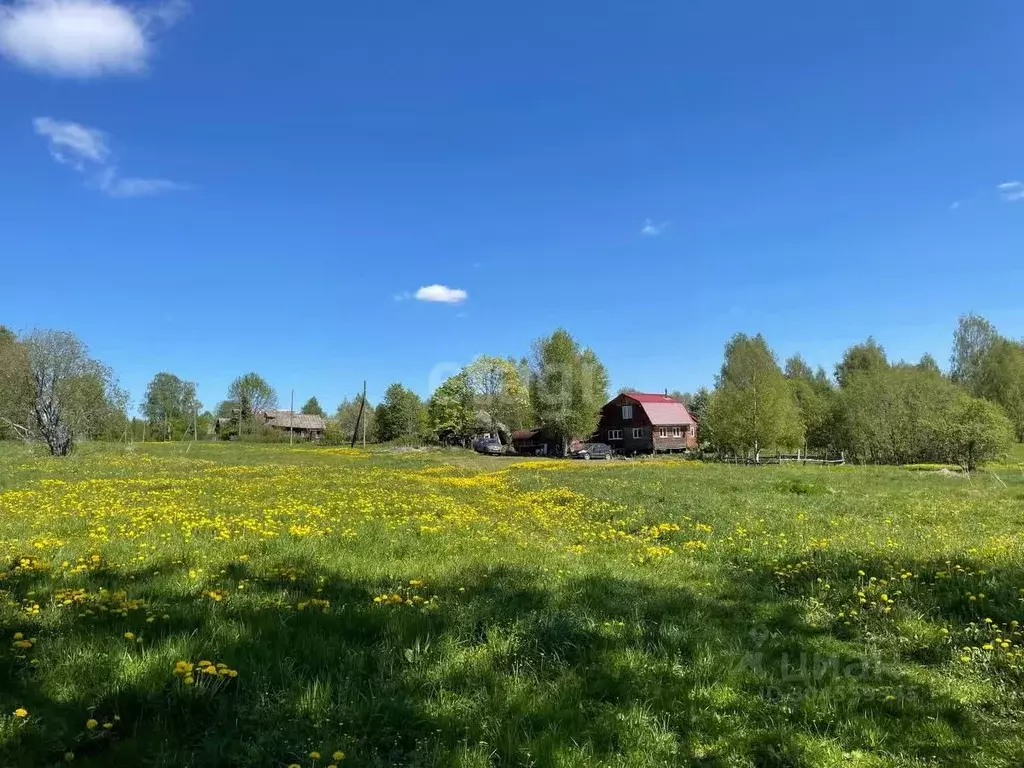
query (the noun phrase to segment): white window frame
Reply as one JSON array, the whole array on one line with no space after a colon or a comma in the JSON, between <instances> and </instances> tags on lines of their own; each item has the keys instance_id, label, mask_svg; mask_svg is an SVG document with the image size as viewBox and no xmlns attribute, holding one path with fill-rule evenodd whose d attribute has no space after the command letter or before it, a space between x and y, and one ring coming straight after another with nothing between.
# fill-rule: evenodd
<instances>
[{"instance_id":1,"label":"white window frame","mask_svg":"<svg viewBox=\"0 0 1024 768\"><path fill-rule=\"evenodd\" d=\"M680 438L682 435L682 428L678 426L672 427L672 438Z\"/></svg>"},{"instance_id":2,"label":"white window frame","mask_svg":"<svg viewBox=\"0 0 1024 768\"><path fill-rule=\"evenodd\" d=\"M622 416L623 420L631 420L633 417L633 405L622 405Z\"/></svg>"},{"instance_id":3,"label":"white window frame","mask_svg":"<svg viewBox=\"0 0 1024 768\"><path fill-rule=\"evenodd\" d=\"M669 434L668 432L668 428L666 427L659 427L659 438L667 438Z\"/></svg>"},{"instance_id":4,"label":"white window frame","mask_svg":"<svg viewBox=\"0 0 1024 768\"><path fill-rule=\"evenodd\" d=\"M611 441L614 440L623 440L623 429L609 429L607 435L607 440Z\"/></svg>"},{"instance_id":5,"label":"white window frame","mask_svg":"<svg viewBox=\"0 0 1024 768\"><path fill-rule=\"evenodd\" d=\"M643 439L643 427L634 427L632 430L632 439L637 440Z\"/></svg>"}]
</instances>

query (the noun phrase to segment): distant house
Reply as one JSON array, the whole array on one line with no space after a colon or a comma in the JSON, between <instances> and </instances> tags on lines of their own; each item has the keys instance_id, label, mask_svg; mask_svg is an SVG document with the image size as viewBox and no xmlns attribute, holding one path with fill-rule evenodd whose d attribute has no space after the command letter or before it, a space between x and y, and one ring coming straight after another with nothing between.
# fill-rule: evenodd
<instances>
[{"instance_id":1,"label":"distant house","mask_svg":"<svg viewBox=\"0 0 1024 768\"><path fill-rule=\"evenodd\" d=\"M310 415L284 410L269 410L261 412L264 426L285 432L293 432L296 438L315 441L322 439L327 425L325 419L318 415Z\"/></svg>"},{"instance_id":2,"label":"distant house","mask_svg":"<svg viewBox=\"0 0 1024 768\"><path fill-rule=\"evenodd\" d=\"M679 451L697 448L697 424L685 406L673 398L661 394L625 393L617 396L603 407L595 439L608 444L618 453L649 453Z\"/></svg>"}]
</instances>

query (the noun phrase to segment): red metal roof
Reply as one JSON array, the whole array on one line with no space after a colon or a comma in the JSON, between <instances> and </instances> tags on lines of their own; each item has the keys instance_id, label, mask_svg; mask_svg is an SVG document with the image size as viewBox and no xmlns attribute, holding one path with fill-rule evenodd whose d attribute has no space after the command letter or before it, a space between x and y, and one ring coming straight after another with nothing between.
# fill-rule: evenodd
<instances>
[{"instance_id":1,"label":"red metal roof","mask_svg":"<svg viewBox=\"0 0 1024 768\"><path fill-rule=\"evenodd\" d=\"M632 393L625 393L625 397L632 399L638 403L654 426L670 426L695 424L695 420L683 404L666 395L660 394Z\"/></svg>"}]
</instances>

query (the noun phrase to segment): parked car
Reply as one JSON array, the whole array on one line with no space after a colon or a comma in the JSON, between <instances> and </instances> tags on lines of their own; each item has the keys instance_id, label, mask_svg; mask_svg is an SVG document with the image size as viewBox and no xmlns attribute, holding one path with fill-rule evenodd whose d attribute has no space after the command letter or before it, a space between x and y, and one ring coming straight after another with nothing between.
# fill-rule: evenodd
<instances>
[{"instance_id":1,"label":"parked car","mask_svg":"<svg viewBox=\"0 0 1024 768\"><path fill-rule=\"evenodd\" d=\"M598 459L611 460L613 453L612 449L609 445L602 443L586 443L581 445L578 449L571 454L572 458L576 459L587 460Z\"/></svg>"},{"instance_id":2,"label":"parked car","mask_svg":"<svg viewBox=\"0 0 1024 768\"><path fill-rule=\"evenodd\" d=\"M505 448L500 441L494 438L486 437L479 438L473 442L473 448L476 452L487 455L501 455L505 453Z\"/></svg>"}]
</instances>

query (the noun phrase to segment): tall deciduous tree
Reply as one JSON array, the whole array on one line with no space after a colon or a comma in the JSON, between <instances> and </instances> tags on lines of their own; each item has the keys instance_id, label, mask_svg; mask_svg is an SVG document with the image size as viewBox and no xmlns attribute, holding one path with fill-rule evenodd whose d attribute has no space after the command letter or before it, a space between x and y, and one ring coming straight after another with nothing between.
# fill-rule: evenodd
<instances>
[{"instance_id":1,"label":"tall deciduous tree","mask_svg":"<svg viewBox=\"0 0 1024 768\"><path fill-rule=\"evenodd\" d=\"M364 433L370 438L375 437L375 409L368 401L362 409L362 414L360 418L360 412L363 395L361 391L352 398L343 400L337 407L333 421L333 428L337 431L338 439L346 443L350 442L354 436L359 440Z\"/></svg>"},{"instance_id":2,"label":"tall deciduous tree","mask_svg":"<svg viewBox=\"0 0 1024 768\"><path fill-rule=\"evenodd\" d=\"M513 360L497 357L484 355L479 357L464 369L465 381L472 394L476 407L487 413L490 423L486 426L492 431L500 424L513 431L527 425L530 411L529 392L527 384L519 367Z\"/></svg>"},{"instance_id":3,"label":"tall deciduous tree","mask_svg":"<svg viewBox=\"0 0 1024 768\"><path fill-rule=\"evenodd\" d=\"M718 445L743 450L753 450L756 460L764 447L800 445L803 438L799 414L786 381L773 353L761 335L750 337L744 334L737 334L726 344L725 357L707 417Z\"/></svg>"},{"instance_id":4,"label":"tall deciduous tree","mask_svg":"<svg viewBox=\"0 0 1024 768\"><path fill-rule=\"evenodd\" d=\"M826 448L833 447L835 443L833 418L834 414L834 390L824 371L820 367L816 373L800 355L794 355L785 362L785 377L798 410L803 427L805 445L809 448Z\"/></svg>"},{"instance_id":5,"label":"tall deciduous tree","mask_svg":"<svg viewBox=\"0 0 1024 768\"><path fill-rule=\"evenodd\" d=\"M976 380L974 393L1000 405L1006 412L1011 421L1017 440L1024 441L1024 345L1007 339L998 338L990 346L974 375Z\"/></svg>"},{"instance_id":6,"label":"tall deciduous tree","mask_svg":"<svg viewBox=\"0 0 1024 768\"><path fill-rule=\"evenodd\" d=\"M950 362L951 366L950 376L952 380L966 388L975 395L979 394L981 370L986 356L999 337L993 325L981 316L971 313L960 317L954 335L953 349Z\"/></svg>"},{"instance_id":7,"label":"tall deciduous tree","mask_svg":"<svg viewBox=\"0 0 1024 768\"><path fill-rule=\"evenodd\" d=\"M858 373L878 370L887 368L889 364L884 349L870 336L864 343L852 346L845 352L841 361L835 367L835 377L838 384L842 389L849 385L853 377Z\"/></svg>"},{"instance_id":8,"label":"tall deciduous tree","mask_svg":"<svg viewBox=\"0 0 1024 768\"><path fill-rule=\"evenodd\" d=\"M32 409L37 432L46 442L52 455L63 456L72 452L77 437L100 435L110 417L126 407L127 397L118 387L110 368L89 357L87 348L74 334L64 331L34 331L25 338L33 386Z\"/></svg>"},{"instance_id":9,"label":"tall deciduous tree","mask_svg":"<svg viewBox=\"0 0 1024 768\"><path fill-rule=\"evenodd\" d=\"M0 438L15 437L26 439L31 435L33 384L32 374L29 363L27 346L9 330L0 325Z\"/></svg>"},{"instance_id":10,"label":"tall deciduous tree","mask_svg":"<svg viewBox=\"0 0 1024 768\"><path fill-rule=\"evenodd\" d=\"M399 383L393 383L388 388L382 401L376 409L376 437L383 442L419 434L423 410L423 405L419 396Z\"/></svg>"},{"instance_id":11,"label":"tall deciduous tree","mask_svg":"<svg viewBox=\"0 0 1024 768\"><path fill-rule=\"evenodd\" d=\"M160 372L155 375L148 385L141 411L153 427L154 431L158 429L162 431L165 439L171 439L175 433L190 433L192 429L192 417L201 407L196 395L195 384L184 381L174 374L167 372Z\"/></svg>"},{"instance_id":12,"label":"tall deciduous tree","mask_svg":"<svg viewBox=\"0 0 1024 768\"><path fill-rule=\"evenodd\" d=\"M235 379L229 387L227 399L238 404L243 422L251 423L254 415L262 411L273 409L277 407L277 395L274 389L268 382L255 372L250 372Z\"/></svg>"},{"instance_id":13,"label":"tall deciduous tree","mask_svg":"<svg viewBox=\"0 0 1024 768\"><path fill-rule=\"evenodd\" d=\"M302 407L300 412L305 415L315 415L326 418L326 413L321 406L315 396L308 399Z\"/></svg>"},{"instance_id":14,"label":"tall deciduous tree","mask_svg":"<svg viewBox=\"0 0 1024 768\"><path fill-rule=\"evenodd\" d=\"M534 342L530 371L530 400L536 423L562 444L564 453L573 438L588 438L596 430L602 406L607 402L609 378L606 369L591 349L581 347L567 331L559 328L551 335Z\"/></svg>"},{"instance_id":15,"label":"tall deciduous tree","mask_svg":"<svg viewBox=\"0 0 1024 768\"><path fill-rule=\"evenodd\" d=\"M466 441L472 433L475 423L475 408L474 395L466 369L444 381L434 392L427 403L428 423L432 438L444 444L449 444Z\"/></svg>"}]
</instances>

